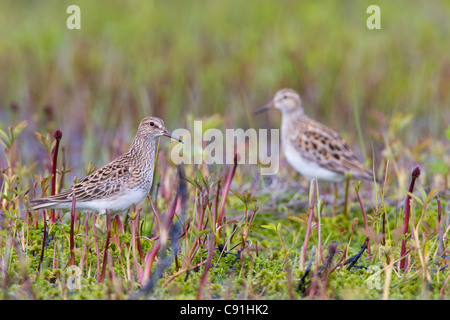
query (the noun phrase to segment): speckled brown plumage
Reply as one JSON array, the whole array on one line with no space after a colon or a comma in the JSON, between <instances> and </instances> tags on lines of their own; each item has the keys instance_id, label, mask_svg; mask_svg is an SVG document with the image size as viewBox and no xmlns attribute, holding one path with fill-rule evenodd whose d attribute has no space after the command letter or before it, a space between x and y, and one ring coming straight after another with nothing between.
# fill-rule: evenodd
<instances>
[{"instance_id":1,"label":"speckled brown plumage","mask_svg":"<svg viewBox=\"0 0 450 320\"><path fill-rule=\"evenodd\" d=\"M146 117L141 121L135 138L127 152L117 158L110 163L98 169L65 191L53 196L30 201L35 204L29 209L36 210L46 208L70 209L73 195L75 195L77 209L98 211L102 213L107 209L113 213L127 210L134 204L138 204L147 196L152 184L157 138L163 135L172 136L165 128L164 122L160 119L155 117Z\"/></svg>"},{"instance_id":2,"label":"speckled brown plumage","mask_svg":"<svg viewBox=\"0 0 450 320\"><path fill-rule=\"evenodd\" d=\"M316 163L321 167L331 171L343 174L351 172L353 177L357 179L363 179L372 180L373 176L372 171L364 167L358 160L354 153L345 141L334 131L322 124L309 118L305 115L291 119L286 130L283 135L283 141L288 140L297 151L303 158Z\"/></svg>"},{"instance_id":3,"label":"speckled brown plumage","mask_svg":"<svg viewBox=\"0 0 450 320\"><path fill-rule=\"evenodd\" d=\"M372 171L366 168L359 162L354 153L347 144L336 132L324 125L306 116L303 109L300 97L297 92L291 89L282 89L277 92L271 102L256 111L255 114L271 108L279 109L282 113L281 135L284 152L288 161L298 172L307 177L330 181L342 181L347 173L351 173L353 178L360 179L373 180L373 175Z\"/></svg>"}]
</instances>

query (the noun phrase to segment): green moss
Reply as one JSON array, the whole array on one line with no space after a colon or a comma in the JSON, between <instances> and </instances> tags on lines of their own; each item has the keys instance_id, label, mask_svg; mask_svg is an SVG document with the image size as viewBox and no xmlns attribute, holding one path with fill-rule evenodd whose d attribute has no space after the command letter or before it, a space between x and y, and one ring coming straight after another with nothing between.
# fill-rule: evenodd
<instances>
[{"instance_id":1,"label":"green moss","mask_svg":"<svg viewBox=\"0 0 450 320\"><path fill-rule=\"evenodd\" d=\"M136 251L139 266L135 265L132 249L131 220L121 217L125 232L118 235L118 244L111 238L104 283L98 284L98 273L102 270L106 236L106 218L100 216L95 227L91 214L79 213L75 228L75 260L78 267L87 248L80 276L82 290L68 289L70 214L63 212L61 221L48 224L48 242L41 261L44 227L42 212L28 213L26 199L42 192L35 185L37 176L49 177L47 149L39 145L30 153L35 128L45 135L57 128L77 128L76 133L62 136L65 150L81 149L81 154L65 156L73 170L64 177L62 189L67 189L68 175L82 175L85 160L101 165L128 146L124 141L134 134L133 126L150 111L164 118L168 128L190 127L194 117L217 122L217 126L258 127L257 119L250 116L254 107L263 104L277 88L288 85L301 92L307 114L342 132L352 146L356 145L358 123L365 129L359 142L367 148L374 143L376 163L392 163L384 201L360 186L369 222L373 259L362 256L357 266L381 268L399 257L402 200L409 181L404 164L419 162L426 168L418 186L427 190L450 179L446 163L448 123L448 74L450 45L444 13L449 11L448 3L443 0L430 5L419 2L417 11L397 2L384 3L383 12L389 24L381 30L370 31L361 24L368 1L348 6L331 0L324 6L314 2L294 1L280 5L274 1L260 1L257 6L248 1L212 1L207 3L144 2L133 8L124 2L113 2L105 9L103 4L81 0L83 28L78 34L61 27L61 15L68 5L40 2L27 11L20 2L8 1L0 12L0 30L7 30L0 39L0 70L9 76L0 79L1 130L5 131L25 116L31 124L4 155L12 155L15 184L11 190L1 190L4 215L0 217L0 257L2 268L0 298L47 299L125 299L140 289L139 272L147 266ZM282 162L277 178L255 180L255 166L239 166L231 187L233 191L255 193L259 209L247 237L253 243L235 263L236 256L214 254L204 293L205 297L240 299L271 299L304 298L296 289L305 270L299 268L306 231L304 216L308 211L308 183ZM195 299L206 265L182 273L163 286L178 271L188 264L195 265L206 259L211 225L205 222L206 233L198 237L192 229L197 223L198 196L190 184L184 229L191 228L179 239L178 266L172 261L147 298L160 299ZM320 220L320 240L315 216L306 254L307 263L314 245L317 253L307 280L306 291L311 286L328 253L326 246L336 241L337 249L332 268L347 248L347 258L358 252L366 236L361 209L350 187L348 216L343 215L342 188L333 217L330 200L325 201ZM426 208L419 230L421 253L429 259L426 267L432 278L425 277L417 250L410 241L411 270L405 276L397 268L390 277L389 299L440 299L443 282L449 276L449 267L436 276L437 262L432 260L437 244L437 203L435 197ZM340 267L321 283L325 292L315 296L342 299L381 299L386 278L383 271L379 276L382 289L370 289L367 282L370 273L362 269ZM172 201L176 169L167 161L157 165L152 199L164 220ZM228 225L221 229L221 240L229 240L228 249L236 255L238 248L230 249L242 240L243 226L233 222L242 219L246 205L231 192L225 202ZM154 247L159 231L148 201L140 204L139 239L144 257ZM381 236L380 204L387 205L386 244L378 249L373 246ZM228 171L224 166L197 167L220 176L222 188ZM330 185L319 183L320 194L325 200L332 196ZM417 204L411 218L417 224L423 209ZM448 207L448 189L441 192L442 210ZM186 166L187 177L195 178L194 166ZM159 266L161 251L153 263L152 274ZM269 116L270 126L278 125L278 116ZM276 231L262 227L271 223L281 227ZM167 145L163 143L160 150L168 161ZM210 209L214 210L214 188L210 194ZM184 256L193 248L198 251L194 257ZM447 300L450 295L448 283L443 295ZM423 189L416 189L415 194L423 199ZM371 154L363 150L364 159L371 160ZM85 217L90 222L86 240ZM352 235L352 223L357 217L358 223ZM17 100L18 110L7 107ZM288 283L288 272L292 273L292 284ZM169 242L168 256L174 254ZM433 139L418 143L425 136ZM380 128L388 128L381 134L376 132Z\"/></svg>"}]
</instances>

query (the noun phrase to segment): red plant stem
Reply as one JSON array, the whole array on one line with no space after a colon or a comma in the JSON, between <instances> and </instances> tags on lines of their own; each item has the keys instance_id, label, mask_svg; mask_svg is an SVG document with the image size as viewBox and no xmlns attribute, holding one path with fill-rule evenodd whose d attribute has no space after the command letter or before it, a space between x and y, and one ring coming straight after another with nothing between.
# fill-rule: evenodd
<instances>
[{"instance_id":1,"label":"red plant stem","mask_svg":"<svg viewBox=\"0 0 450 320\"><path fill-rule=\"evenodd\" d=\"M218 205L220 191L221 187L221 181L219 180L217 184L216 195L214 203L214 213L216 218L218 217L219 203Z\"/></svg>"},{"instance_id":2,"label":"red plant stem","mask_svg":"<svg viewBox=\"0 0 450 320\"><path fill-rule=\"evenodd\" d=\"M198 205L196 212L197 224L197 230L201 231L203 229L203 225L202 225L206 208L202 206L203 205ZM201 204L201 194L199 191L198 202L200 204Z\"/></svg>"},{"instance_id":3,"label":"red plant stem","mask_svg":"<svg viewBox=\"0 0 450 320\"><path fill-rule=\"evenodd\" d=\"M76 198L74 193L72 196L71 221L70 226L70 245L69 243L70 251L70 265L75 265L74 245L74 230L75 214L75 210Z\"/></svg>"},{"instance_id":4,"label":"red plant stem","mask_svg":"<svg viewBox=\"0 0 450 320\"><path fill-rule=\"evenodd\" d=\"M108 250L111 234L111 216L108 210L106 210L107 230L107 235L104 250L103 260L103 264L101 273L100 278L98 282L101 283L103 283L105 278L106 270L107 258L108 254Z\"/></svg>"},{"instance_id":5,"label":"red plant stem","mask_svg":"<svg viewBox=\"0 0 450 320\"><path fill-rule=\"evenodd\" d=\"M161 242L159 239L155 244L152 250L147 254L145 259L146 261L146 265L145 265L143 282L141 283L146 283L150 278L153 262L161 246Z\"/></svg>"},{"instance_id":6,"label":"red plant stem","mask_svg":"<svg viewBox=\"0 0 450 320\"><path fill-rule=\"evenodd\" d=\"M306 259L306 255L309 239L309 238L311 231L312 219L314 215L314 202L316 191L316 185L315 180L314 178L311 182L311 184L313 189L312 190L311 197L309 205L309 216L308 220L306 233L304 242L303 247L303 260L302 258L303 264L303 269L305 266Z\"/></svg>"},{"instance_id":7,"label":"red plant stem","mask_svg":"<svg viewBox=\"0 0 450 320\"><path fill-rule=\"evenodd\" d=\"M198 300L202 299L203 294L207 279L209 270L212 264L212 259L214 254L215 248L216 243L214 234L211 232L209 236L209 242L208 255L206 265L202 276L200 282L199 289L197 293L196 299Z\"/></svg>"},{"instance_id":8,"label":"red plant stem","mask_svg":"<svg viewBox=\"0 0 450 320\"><path fill-rule=\"evenodd\" d=\"M400 268L401 270L405 269L406 259L405 257L406 253L406 246L407 242L406 235L408 231L409 222L410 214L410 204L411 196L408 194L406 198L404 210L403 230L402 235L403 235L402 240L400 256L401 260L400 261ZM409 189L409 193L413 193L415 183L416 179L420 176L420 169L421 168L417 167L413 170L412 175L412 177Z\"/></svg>"},{"instance_id":9,"label":"red plant stem","mask_svg":"<svg viewBox=\"0 0 450 320\"><path fill-rule=\"evenodd\" d=\"M234 163L232 168L229 174L226 182L224 188L221 201L220 211L218 221L219 226L223 224L224 222L225 204L226 200L231 184L233 178L237 167L237 158L238 154L236 153L235 152L234 159Z\"/></svg>"},{"instance_id":10,"label":"red plant stem","mask_svg":"<svg viewBox=\"0 0 450 320\"><path fill-rule=\"evenodd\" d=\"M82 258L81 256L80 265L79 263L81 271L83 270L84 261L87 253L88 245L88 231L89 227L88 222L89 214L87 211L86 215L85 224L85 244L83 254ZM95 226L94 227L95 229Z\"/></svg>"},{"instance_id":11,"label":"red plant stem","mask_svg":"<svg viewBox=\"0 0 450 320\"><path fill-rule=\"evenodd\" d=\"M162 237L159 237L158 241L155 244L152 250L148 252L145 258L146 265L145 266L144 271L143 284L150 280L152 265L154 260L161 247L161 241L167 242L168 239L162 239ZM161 225L164 221L161 221L161 217L157 218L160 225L160 229L161 230L169 230L173 221L177 206L178 202L181 198L179 193L177 192L174 199L172 204L167 213L165 222L164 226ZM149 196L149 201L155 216L158 217L159 215L150 197ZM162 232L160 231L160 235Z\"/></svg>"},{"instance_id":12,"label":"red plant stem","mask_svg":"<svg viewBox=\"0 0 450 320\"><path fill-rule=\"evenodd\" d=\"M141 261L142 264L144 261L144 257L142 248L141 243L139 236L139 228L140 214L138 213L136 217L136 239L137 247Z\"/></svg>"},{"instance_id":13,"label":"red plant stem","mask_svg":"<svg viewBox=\"0 0 450 320\"><path fill-rule=\"evenodd\" d=\"M54 135L53 135L56 140L56 143L55 148L53 153L52 166L52 173L53 175L51 183L51 195L55 195L56 191L56 174L57 160L60 141L62 137L62 132L60 129L56 129L58 130L55 130ZM55 221L55 209L52 209L51 222L54 223Z\"/></svg>"},{"instance_id":14,"label":"red plant stem","mask_svg":"<svg viewBox=\"0 0 450 320\"><path fill-rule=\"evenodd\" d=\"M138 276L138 282L141 282L142 280L143 273L142 269L137 260L137 255L136 251L137 243L140 243L137 238L138 226L136 222L140 221L139 220L139 214L137 214L131 223L132 225L132 244L133 262L135 266L136 273ZM141 259L142 263L144 261L142 257Z\"/></svg>"},{"instance_id":15,"label":"red plant stem","mask_svg":"<svg viewBox=\"0 0 450 320\"><path fill-rule=\"evenodd\" d=\"M441 209L441 201L439 195L436 195L437 204L438 216L438 230L440 230L440 226L442 214Z\"/></svg>"}]
</instances>

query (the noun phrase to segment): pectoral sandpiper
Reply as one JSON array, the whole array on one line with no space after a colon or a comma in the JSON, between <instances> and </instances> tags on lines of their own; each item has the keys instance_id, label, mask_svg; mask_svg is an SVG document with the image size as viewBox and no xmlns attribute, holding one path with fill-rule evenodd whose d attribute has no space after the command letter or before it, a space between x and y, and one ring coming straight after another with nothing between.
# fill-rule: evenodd
<instances>
[{"instance_id":1,"label":"pectoral sandpiper","mask_svg":"<svg viewBox=\"0 0 450 320\"><path fill-rule=\"evenodd\" d=\"M136 135L128 151L111 162L95 171L65 191L55 195L30 201L35 204L29 209L36 210L47 208L70 210L72 205L72 196L75 195L76 205L76 210L92 210L103 214L107 210L111 213L119 213L128 210L133 204L137 205L147 196L152 184L155 158L158 138L162 136L167 136L182 142L180 139L173 137L171 132L166 129L163 121L155 117L146 117L141 121Z\"/></svg>"},{"instance_id":2,"label":"pectoral sandpiper","mask_svg":"<svg viewBox=\"0 0 450 320\"><path fill-rule=\"evenodd\" d=\"M310 179L315 178L319 180L338 182L344 180L347 173L351 173L352 177L356 179L374 180L372 171L364 167L357 159L354 153L347 144L337 133L326 126L312 119L305 115L301 99L298 93L291 89L281 89L275 95L272 101L254 112L256 114L262 112L271 108L275 108L281 111L282 115L281 133L283 149L288 162L297 171L302 175Z\"/></svg>"}]
</instances>

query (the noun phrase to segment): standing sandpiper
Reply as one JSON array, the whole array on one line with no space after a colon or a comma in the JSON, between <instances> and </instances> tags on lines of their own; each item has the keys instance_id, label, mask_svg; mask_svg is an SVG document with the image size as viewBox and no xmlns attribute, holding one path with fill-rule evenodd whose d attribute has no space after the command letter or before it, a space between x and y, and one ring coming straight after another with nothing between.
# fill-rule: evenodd
<instances>
[{"instance_id":1,"label":"standing sandpiper","mask_svg":"<svg viewBox=\"0 0 450 320\"><path fill-rule=\"evenodd\" d=\"M302 175L310 179L315 178L319 180L337 182L345 180L345 174L351 174L353 178L358 179L373 180L373 175L372 171L364 167L357 159L353 152L342 138L334 131L322 124L309 118L304 114L301 99L298 93L291 89L281 89L275 95L272 101L254 112L256 114L271 108L279 109L282 113L282 117L281 132L283 149L286 157L291 166Z\"/></svg>"},{"instance_id":2,"label":"standing sandpiper","mask_svg":"<svg viewBox=\"0 0 450 320\"><path fill-rule=\"evenodd\" d=\"M110 163L95 171L62 193L44 198L32 200L33 205L30 209L35 210L49 208L70 210L72 206L72 196L75 195L76 205L76 210L92 210L104 214L107 210L111 213L119 213L128 210L133 204L137 205L147 196L152 185L155 158L158 138L162 136L167 136L182 142L180 139L174 137L165 127L163 120L156 117L146 117L141 122L134 140L127 152L117 158Z\"/></svg>"}]
</instances>

